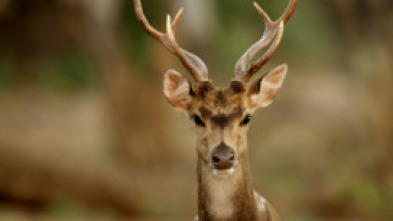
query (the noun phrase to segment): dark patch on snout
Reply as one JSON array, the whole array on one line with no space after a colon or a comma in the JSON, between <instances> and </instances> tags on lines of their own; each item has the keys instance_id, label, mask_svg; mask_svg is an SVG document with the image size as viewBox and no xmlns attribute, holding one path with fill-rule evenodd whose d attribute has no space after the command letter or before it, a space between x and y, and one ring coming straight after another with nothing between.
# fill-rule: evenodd
<instances>
[{"instance_id":1,"label":"dark patch on snout","mask_svg":"<svg viewBox=\"0 0 393 221\"><path fill-rule=\"evenodd\" d=\"M213 152L212 157L212 163L215 168L220 170L229 169L233 167L235 161L235 157L233 149L228 146L224 143L222 143L216 147Z\"/></svg>"}]
</instances>

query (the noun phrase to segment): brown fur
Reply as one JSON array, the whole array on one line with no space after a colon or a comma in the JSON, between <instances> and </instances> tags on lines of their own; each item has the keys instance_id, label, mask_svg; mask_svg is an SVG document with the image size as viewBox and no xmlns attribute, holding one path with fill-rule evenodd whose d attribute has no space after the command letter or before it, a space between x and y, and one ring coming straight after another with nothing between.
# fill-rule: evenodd
<instances>
[{"instance_id":1,"label":"brown fur","mask_svg":"<svg viewBox=\"0 0 393 221\"><path fill-rule=\"evenodd\" d=\"M198 152L197 172L198 180L198 211L199 221L260 221L260 215L254 197L254 192L252 186L251 175L248 161L247 150L239 151L237 157L240 169L236 172L240 178L231 180L230 178L227 182L236 182L233 194L228 196L228 205L233 205L234 210L231 216L224 219L216 216L209 211L212 206L212 194L209 190L209 185L215 185L208 182L205 173L207 161L206 157L203 157L204 153ZM195 90L195 95L190 113L191 114L195 113L200 115L204 121L210 121L213 128L216 127L223 129L227 127L233 127L234 123L240 122L249 111L247 100L248 88L244 83L234 80L229 88L215 88L211 86L210 82L204 82L194 86ZM277 220L268 215L264 215L270 220ZM270 214L270 208L266 212Z\"/></svg>"},{"instance_id":2,"label":"brown fur","mask_svg":"<svg viewBox=\"0 0 393 221\"><path fill-rule=\"evenodd\" d=\"M198 82L194 85L189 84L189 90L181 93L170 93L176 91L176 84L184 90L184 85L177 79L167 79L167 86L164 90L169 101L174 100L183 105L187 105L186 109L179 105L173 105L178 109L186 111L190 117L196 119L197 149L198 158L197 163L198 185L198 213L199 221L280 221L278 215L268 203L263 203L264 199L259 197L253 190L247 150L247 134L248 128L247 123L243 123L247 116L252 115L259 103L264 104L266 98L269 103L275 96L279 87L273 87L261 88L262 78L258 79L250 85L240 81L232 81L230 86L226 88L215 88L210 81L204 81ZM233 151L234 157L233 165L227 169L220 168L213 164L212 155L219 145L225 145ZM178 97L186 98L178 102ZM281 82L277 82L274 76L274 83L281 84ZM254 99L263 99L250 102ZM172 73L178 77L178 73Z\"/></svg>"},{"instance_id":3,"label":"brown fur","mask_svg":"<svg viewBox=\"0 0 393 221\"><path fill-rule=\"evenodd\" d=\"M201 82L194 86L195 90L194 102L193 106L198 109L201 115L206 118L210 118L214 115L227 116L231 115L235 117L239 117L245 111L242 104L245 97L246 86L242 82L234 81L229 88L214 88L210 82L204 81L206 82Z\"/></svg>"},{"instance_id":4,"label":"brown fur","mask_svg":"<svg viewBox=\"0 0 393 221\"><path fill-rule=\"evenodd\" d=\"M258 211L255 203L253 191L250 171L247 157L243 157L241 161L241 167L242 169L240 182L237 183L235 191L233 195L230 199L233 204L235 209L233 215L227 219L220 219L209 212L209 210L211 199L207 189L209 183L203 182L202 162L198 162L197 175L198 173L198 211L199 221L258 221Z\"/></svg>"},{"instance_id":5,"label":"brown fur","mask_svg":"<svg viewBox=\"0 0 393 221\"><path fill-rule=\"evenodd\" d=\"M244 162L241 163L242 165L243 180L239 185L235 195L233 196L233 200L235 203L235 207L236 209L234 215L231 220L236 221L241 221L245 220L254 221L258 220L258 213L257 208L255 204L253 191L250 171L248 163L248 159L244 159Z\"/></svg>"}]
</instances>

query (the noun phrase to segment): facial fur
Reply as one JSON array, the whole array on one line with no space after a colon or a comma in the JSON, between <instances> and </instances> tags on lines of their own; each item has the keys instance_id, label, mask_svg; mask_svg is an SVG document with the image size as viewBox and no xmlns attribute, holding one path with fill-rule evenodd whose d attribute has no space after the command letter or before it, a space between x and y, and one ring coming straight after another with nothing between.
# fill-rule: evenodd
<instances>
[{"instance_id":1,"label":"facial fur","mask_svg":"<svg viewBox=\"0 0 393 221\"><path fill-rule=\"evenodd\" d=\"M228 88L214 88L209 81L205 81L199 83L194 86L190 93L193 99L188 114L193 121L200 120L202 122L196 122L196 126L199 158L202 159L207 166L212 167L211 163L212 153L214 149L222 143L233 149L235 157L235 163L234 167L236 167L238 160L242 158L246 153L247 141L247 134L248 126L243 121L250 116L251 110L248 105L247 90L247 85L238 81L233 81Z\"/></svg>"},{"instance_id":2,"label":"facial fur","mask_svg":"<svg viewBox=\"0 0 393 221\"><path fill-rule=\"evenodd\" d=\"M176 70L169 70L164 76L164 93L167 100L175 109L187 114L191 120L195 121L197 138L198 215L201 220L259 220L251 182L251 177L247 153L247 137L248 125L251 116L256 109L269 106L273 101L285 77L287 70L286 65L282 65L273 70L249 84L240 80L234 80L228 88L215 88L210 81L198 81L193 85Z\"/></svg>"}]
</instances>

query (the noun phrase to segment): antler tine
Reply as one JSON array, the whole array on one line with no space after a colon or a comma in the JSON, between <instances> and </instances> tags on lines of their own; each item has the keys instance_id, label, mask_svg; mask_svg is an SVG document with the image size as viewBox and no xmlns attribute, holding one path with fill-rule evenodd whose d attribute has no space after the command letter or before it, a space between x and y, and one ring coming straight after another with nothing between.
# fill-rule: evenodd
<instances>
[{"instance_id":1,"label":"antler tine","mask_svg":"<svg viewBox=\"0 0 393 221\"><path fill-rule=\"evenodd\" d=\"M255 46L250 54L257 54L264 49L270 44L270 46L266 52L256 61L251 65L250 65L245 74L240 77L242 77L242 81L246 82L265 65L270 59L273 55L280 43L283 35L284 27L283 22L280 22L275 37L273 34L274 39L267 39L270 37L266 37L265 41L261 45L260 47ZM251 56L251 60L253 56Z\"/></svg>"},{"instance_id":2,"label":"antler tine","mask_svg":"<svg viewBox=\"0 0 393 221\"><path fill-rule=\"evenodd\" d=\"M245 82L246 82L268 62L276 50L281 41L284 29L284 25L289 19L293 13L298 1L299 0L291 0L285 12L278 20L273 22L265 11L254 1L254 6L258 12L264 20L265 26L265 30L260 40L251 46L242 56L238 61L236 65L236 77ZM258 59L254 62L252 64L248 65L251 61L256 56L262 51L266 49L268 48L266 52Z\"/></svg>"},{"instance_id":3,"label":"antler tine","mask_svg":"<svg viewBox=\"0 0 393 221\"><path fill-rule=\"evenodd\" d=\"M298 2L298 0L291 0L291 1L287 8L285 13L284 14L279 20L281 20L285 23L287 23L287 22L291 17L295 10L296 6Z\"/></svg>"},{"instance_id":4,"label":"antler tine","mask_svg":"<svg viewBox=\"0 0 393 221\"><path fill-rule=\"evenodd\" d=\"M166 29L167 33L163 33L157 30L151 26L143 12L141 0L134 0L135 13L139 21L142 25L146 32L160 42L173 54L177 56L182 63L188 70L196 81L203 81L208 79L208 71L206 66L200 58L193 54L181 48L177 42L175 36L176 28L181 16L183 12L183 8L180 9L172 22L171 16L167 15Z\"/></svg>"},{"instance_id":5,"label":"antler tine","mask_svg":"<svg viewBox=\"0 0 393 221\"><path fill-rule=\"evenodd\" d=\"M238 61L236 65L236 71L237 77L246 82L252 75L259 70L255 65L248 67L248 63L260 52L270 45L276 35L276 23L272 22L270 18L266 12L254 1L254 6L257 10L264 20L265 25L265 29L263 34L260 40L253 44L242 56Z\"/></svg>"}]
</instances>

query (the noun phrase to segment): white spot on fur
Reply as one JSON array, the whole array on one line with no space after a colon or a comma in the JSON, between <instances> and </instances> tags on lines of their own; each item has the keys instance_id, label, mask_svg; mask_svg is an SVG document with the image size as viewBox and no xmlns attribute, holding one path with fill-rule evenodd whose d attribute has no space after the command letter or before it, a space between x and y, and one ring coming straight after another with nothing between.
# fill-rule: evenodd
<instances>
[{"instance_id":1,"label":"white spot on fur","mask_svg":"<svg viewBox=\"0 0 393 221\"><path fill-rule=\"evenodd\" d=\"M262 197L261 196L259 202L258 207L260 211L266 211L266 209L265 202L266 202L264 198Z\"/></svg>"},{"instance_id":2,"label":"white spot on fur","mask_svg":"<svg viewBox=\"0 0 393 221\"><path fill-rule=\"evenodd\" d=\"M258 206L259 211L262 212L266 212L267 208L266 207L266 199L258 194L258 193L254 191L254 198Z\"/></svg>"}]
</instances>

